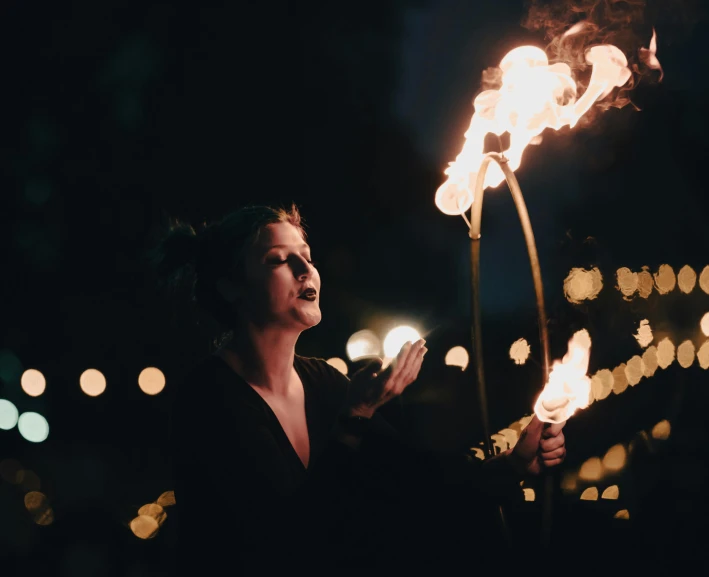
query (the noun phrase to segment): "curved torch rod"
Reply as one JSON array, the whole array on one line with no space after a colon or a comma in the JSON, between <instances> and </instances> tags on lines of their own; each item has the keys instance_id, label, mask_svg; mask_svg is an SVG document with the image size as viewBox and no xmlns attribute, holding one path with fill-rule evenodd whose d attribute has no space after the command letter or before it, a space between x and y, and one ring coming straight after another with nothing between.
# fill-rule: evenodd
<instances>
[{"instance_id":1,"label":"curved torch rod","mask_svg":"<svg viewBox=\"0 0 709 577\"><path fill-rule=\"evenodd\" d=\"M528 252L536 297L539 336L541 345L543 366L543 386L549 374L549 345L547 323L540 266L531 223L521 189L515 175L503 154L492 152L485 155L477 175L471 214L470 232L471 244L473 325L472 326L472 347L474 351L478 386L478 391L483 428L488 456L494 455L491 442L486 389L484 376L481 322L481 312L479 298L480 274L480 232L485 178L490 162L495 161L502 169L514 201L522 227ZM551 503L553 492L553 478L549 475L545 479L542 518L542 544L547 545L550 537ZM501 510L502 519L504 524L504 516Z\"/></svg>"}]
</instances>

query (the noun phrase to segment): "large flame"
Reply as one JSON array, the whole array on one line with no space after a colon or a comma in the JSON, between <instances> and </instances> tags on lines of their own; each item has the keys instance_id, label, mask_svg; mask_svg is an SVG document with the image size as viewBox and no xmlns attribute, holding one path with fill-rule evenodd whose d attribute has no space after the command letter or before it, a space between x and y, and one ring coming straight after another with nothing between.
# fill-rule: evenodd
<instances>
[{"instance_id":1,"label":"large flame","mask_svg":"<svg viewBox=\"0 0 709 577\"><path fill-rule=\"evenodd\" d=\"M547 383L535 404L534 411L539 419L545 422L556 423L564 422L578 409L582 409L588 406L590 402L591 380L587 375L590 355L591 341L589 333L585 329L575 333L569 341L568 350L561 362L555 361Z\"/></svg>"},{"instance_id":2,"label":"large flame","mask_svg":"<svg viewBox=\"0 0 709 577\"><path fill-rule=\"evenodd\" d=\"M482 91L474 100L474 114L465 136L466 140L461 152L445 171L448 178L437 190L435 200L437 207L447 215L460 215L472 205L476 176L484 156L484 142L486 134L491 133L499 136L506 132L510 135L510 148L504 152L512 171L519 167L524 150L547 128L558 130L565 126L573 128L582 116L599 100L605 97L615 88L624 86L632 76L626 57L617 46L606 44L590 47L585 54L586 63L593 67L587 89L578 97L577 86L569 66L562 62L550 65L546 53L540 48L532 46L521 46L507 53L499 65L502 77L500 89ZM487 172L484 187L498 186L504 178L501 168L493 163ZM650 47L640 54L650 67L660 67L655 55L656 43L654 34Z\"/></svg>"}]
</instances>

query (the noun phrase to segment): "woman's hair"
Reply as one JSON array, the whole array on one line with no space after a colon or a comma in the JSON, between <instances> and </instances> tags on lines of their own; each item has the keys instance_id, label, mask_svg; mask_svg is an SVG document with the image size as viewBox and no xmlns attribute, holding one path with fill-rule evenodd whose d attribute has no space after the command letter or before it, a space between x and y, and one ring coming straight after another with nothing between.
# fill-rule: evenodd
<instances>
[{"instance_id":1,"label":"woman's hair","mask_svg":"<svg viewBox=\"0 0 709 577\"><path fill-rule=\"evenodd\" d=\"M152 250L149 257L157 277L159 288L165 289L173 295L186 292L197 307L210 315L219 326L222 333L231 331L237 322L232 309L217 290L217 281L222 278L228 278L238 283L243 276L245 251L256 243L263 228L270 224L288 223L299 229L305 239L306 235L298 208L294 203L289 209L267 206L247 206L234 211L218 221L208 225L203 225L199 230L184 222L174 221L164 236Z\"/></svg>"}]
</instances>

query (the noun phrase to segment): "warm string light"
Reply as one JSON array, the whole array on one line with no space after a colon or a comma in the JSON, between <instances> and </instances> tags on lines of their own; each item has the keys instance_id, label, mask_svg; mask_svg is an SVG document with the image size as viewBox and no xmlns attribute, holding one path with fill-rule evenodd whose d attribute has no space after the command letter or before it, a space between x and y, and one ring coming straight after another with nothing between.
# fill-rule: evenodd
<instances>
[{"instance_id":1,"label":"warm string light","mask_svg":"<svg viewBox=\"0 0 709 577\"><path fill-rule=\"evenodd\" d=\"M166 508L176 504L174 491L166 491L160 495L156 501L144 505L139 508L135 517L130 521L129 526L134 535L141 539L151 539L155 537L167 518Z\"/></svg>"}]
</instances>

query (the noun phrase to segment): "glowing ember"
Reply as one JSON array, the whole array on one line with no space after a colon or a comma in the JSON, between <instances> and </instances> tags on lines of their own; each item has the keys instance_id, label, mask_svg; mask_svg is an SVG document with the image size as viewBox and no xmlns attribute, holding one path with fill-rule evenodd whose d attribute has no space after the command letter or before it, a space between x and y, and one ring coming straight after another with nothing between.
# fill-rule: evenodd
<instances>
[{"instance_id":1,"label":"glowing ember","mask_svg":"<svg viewBox=\"0 0 709 577\"><path fill-rule=\"evenodd\" d=\"M642 348L646 347L651 343L653 339L653 335L652 330L647 319L641 320L638 330L638 333L634 336Z\"/></svg>"},{"instance_id":2,"label":"glowing ember","mask_svg":"<svg viewBox=\"0 0 709 577\"><path fill-rule=\"evenodd\" d=\"M511 359L514 360L515 364L521 365L525 363L529 356L531 348L527 341L523 338L520 338L512 344L509 353Z\"/></svg>"},{"instance_id":3,"label":"glowing ember","mask_svg":"<svg viewBox=\"0 0 709 577\"><path fill-rule=\"evenodd\" d=\"M684 368L688 368L694 363L695 355L695 349L694 345L691 340L687 340L681 343L677 349L677 359L680 366Z\"/></svg>"},{"instance_id":4,"label":"glowing ember","mask_svg":"<svg viewBox=\"0 0 709 577\"><path fill-rule=\"evenodd\" d=\"M666 294L674 289L676 285L676 279L674 271L670 265L664 264L659 267L658 271L654 276L656 288L660 294Z\"/></svg>"},{"instance_id":5,"label":"glowing ember","mask_svg":"<svg viewBox=\"0 0 709 577\"><path fill-rule=\"evenodd\" d=\"M618 284L617 287L622 293L627 300L629 300L637 290L639 285L639 280L638 273L634 273L628 267L624 267L617 270L617 280Z\"/></svg>"},{"instance_id":6,"label":"glowing ember","mask_svg":"<svg viewBox=\"0 0 709 577\"><path fill-rule=\"evenodd\" d=\"M569 341L567 352L561 362L555 361L549 376L548 381L536 402L534 410L539 419L545 422L558 423L566 421L576 410L586 408L590 402L591 380L587 375L590 354L591 342L589 333L585 329L575 333Z\"/></svg>"},{"instance_id":7,"label":"glowing ember","mask_svg":"<svg viewBox=\"0 0 709 577\"><path fill-rule=\"evenodd\" d=\"M562 62L550 64L544 49L532 46L520 46L508 52L500 62L501 86L497 89L483 91L474 100L474 112L461 152L445 171L448 178L436 191L435 202L439 210L449 215L461 215L472 205L475 181L484 156L484 141L488 132L499 136L508 131L510 138L509 148L504 152L512 172L518 168L527 145L537 140L546 128L558 130L565 126L574 127L578 121L596 102L605 97L615 88L625 85L631 77L626 56L614 45L595 45L585 52L586 63L592 67L591 77L584 93L579 97L570 66ZM485 188L499 185L504 178L502 170L494 162L487 172L484 183ZM653 66L656 60L651 46L646 54Z\"/></svg>"},{"instance_id":8,"label":"glowing ember","mask_svg":"<svg viewBox=\"0 0 709 577\"><path fill-rule=\"evenodd\" d=\"M592 300L596 298L603 287L602 275L598 268L594 268L590 270L586 270L582 268L573 268L564 281L564 293L567 300L574 304L578 304L584 300Z\"/></svg>"},{"instance_id":9,"label":"glowing ember","mask_svg":"<svg viewBox=\"0 0 709 577\"><path fill-rule=\"evenodd\" d=\"M677 278L678 284L680 289L683 293L688 294L693 290L696 284L697 278L696 272L688 265L685 265L680 271Z\"/></svg>"}]
</instances>

